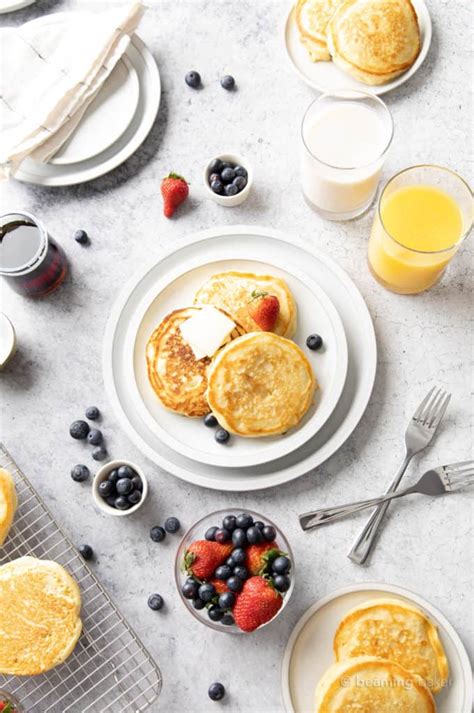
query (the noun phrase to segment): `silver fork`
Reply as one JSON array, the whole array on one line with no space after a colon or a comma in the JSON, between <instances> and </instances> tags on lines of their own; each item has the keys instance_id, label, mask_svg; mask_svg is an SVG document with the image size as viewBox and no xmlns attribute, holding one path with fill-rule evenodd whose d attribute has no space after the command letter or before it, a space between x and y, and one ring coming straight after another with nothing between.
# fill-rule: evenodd
<instances>
[{"instance_id":1,"label":"silver fork","mask_svg":"<svg viewBox=\"0 0 474 713\"><path fill-rule=\"evenodd\" d=\"M329 508L323 508L300 516L299 521L303 530L307 531L343 518L367 508L373 507L392 500L416 493L435 496L455 491L464 487L474 485L474 461L467 461L443 466L426 471L414 486L380 497Z\"/></svg>"},{"instance_id":2,"label":"silver fork","mask_svg":"<svg viewBox=\"0 0 474 713\"><path fill-rule=\"evenodd\" d=\"M406 453L403 463L386 492L387 495L396 491L409 464L414 455L418 453L428 446L434 436L447 408L451 395L440 388L433 387L420 404L409 423L405 436L405 443ZM351 560L360 565L365 564L373 548L383 518L389 506L389 500L378 506L372 514L361 532L357 538L348 555Z\"/></svg>"}]
</instances>

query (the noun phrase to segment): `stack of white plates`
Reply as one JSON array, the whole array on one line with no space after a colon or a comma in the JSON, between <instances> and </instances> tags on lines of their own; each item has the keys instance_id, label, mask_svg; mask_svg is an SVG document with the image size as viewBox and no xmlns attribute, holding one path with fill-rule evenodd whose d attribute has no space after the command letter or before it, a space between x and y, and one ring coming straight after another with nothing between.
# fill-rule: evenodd
<instances>
[{"instance_id":1,"label":"stack of white plates","mask_svg":"<svg viewBox=\"0 0 474 713\"><path fill-rule=\"evenodd\" d=\"M109 397L125 431L145 455L169 472L187 481L210 488L232 491L261 489L287 482L317 467L342 445L356 427L370 398L376 370L376 342L370 315L360 294L350 279L332 260L315 250L310 252L296 246L290 237L269 229L239 226L211 230L192 236L185 245L165 256L129 282L115 304L106 329L103 360L104 378ZM152 331L169 311L192 304L196 290L210 275L226 270L274 274L286 280L296 299L298 310L298 328L294 340L308 353L320 386L315 403L298 428L282 436L259 439L233 438L224 446L215 443L213 431L204 427L201 419L187 419L166 410L161 406L148 382L144 347ZM324 338L324 350L312 353L305 347L306 336L315 332Z\"/></svg>"}]
</instances>

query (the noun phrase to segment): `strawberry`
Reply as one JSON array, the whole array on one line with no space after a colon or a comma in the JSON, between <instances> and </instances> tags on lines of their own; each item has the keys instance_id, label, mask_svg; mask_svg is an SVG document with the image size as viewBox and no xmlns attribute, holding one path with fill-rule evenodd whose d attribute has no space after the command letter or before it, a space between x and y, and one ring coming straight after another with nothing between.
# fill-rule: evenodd
<instances>
[{"instance_id":1,"label":"strawberry","mask_svg":"<svg viewBox=\"0 0 474 713\"><path fill-rule=\"evenodd\" d=\"M210 583L213 584L218 595L219 595L227 591L229 591L226 582L222 580L219 580L214 578L210 580Z\"/></svg>"},{"instance_id":2,"label":"strawberry","mask_svg":"<svg viewBox=\"0 0 474 713\"><path fill-rule=\"evenodd\" d=\"M240 629L246 632L251 632L272 619L277 613L282 605L283 598L274 588L269 580L259 576L254 576L246 580L241 592L237 597L236 603L233 609L233 614L235 622Z\"/></svg>"},{"instance_id":3,"label":"strawberry","mask_svg":"<svg viewBox=\"0 0 474 713\"><path fill-rule=\"evenodd\" d=\"M212 576L216 568L228 558L233 548L233 544L222 544L214 541L198 540L192 543L186 551L184 557L184 564L187 572L200 580L209 580Z\"/></svg>"},{"instance_id":4,"label":"strawberry","mask_svg":"<svg viewBox=\"0 0 474 713\"><path fill-rule=\"evenodd\" d=\"M252 575L258 575L263 573L269 562L273 561L278 556L284 554L278 548L276 542L266 542L259 544L251 545L247 548L246 553L247 556L246 563L247 568Z\"/></svg>"},{"instance_id":5,"label":"strawberry","mask_svg":"<svg viewBox=\"0 0 474 713\"><path fill-rule=\"evenodd\" d=\"M185 201L189 193L189 187L187 182L184 178L177 174L172 172L166 177L162 179L161 186L161 192L164 202L164 215L168 218L172 217L177 207Z\"/></svg>"},{"instance_id":6,"label":"strawberry","mask_svg":"<svg viewBox=\"0 0 474 713\"><path fill-rule=\"evenodd\" d=\"M263 331L273 331L277 320L280 308L278 298L265 292L259 292L255 290L251 292L251 298L247 306L247 309L250 316Z\"/></svg>"}]
</instances>

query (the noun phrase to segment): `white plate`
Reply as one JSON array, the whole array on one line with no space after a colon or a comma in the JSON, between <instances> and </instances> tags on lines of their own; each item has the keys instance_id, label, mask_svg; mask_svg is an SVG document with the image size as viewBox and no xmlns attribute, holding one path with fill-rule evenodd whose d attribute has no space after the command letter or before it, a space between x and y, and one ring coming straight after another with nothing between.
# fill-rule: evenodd
<instances>
[{"instance_id":1,"label":"white plate","mask_svg":"<svg viewBox=\"0 0 474 713\"><path fill-rule=\"evenodd\" d=\"M139 37L135 34L131 38L125 54L138 75L139 89L139 102L132 120L124 132L116 142L100 153L84 161L68 165L57 165L50 163L40 163L27 158L21 165L15 176L18 180L35 184L49 186L60 186L73 185L94 179L105 174L118 166L131 156L140 146L152 128L159 108L161 92L160 76L154 57ZM33 20L36 23L48 24L53 21L58 22L70 21L70 13L58 13Z\"/></svg>"},{"instance_id":2,"label":"white plate","mask_svg":"<svg viewBox=\"0 0 474 713\"><path fill-rule=\"evenodd\" d=\"M447 655L450 670L449 685L435 697L438 713L470 713L472 702L472 675L466 650L455 630L443 615L432 605L422 597L400 587L383 583L361 583L340 589L317 602L304 613L291 634L283 657L281 674L284 705L287 713L314 713L314 692L317 683L327 668L334 662L333 647L333 638L339 622L350 609L368 600L386 596L407 601L424 610L438 627L441 640Z\"/></svg>"},{"instance_id":3,"label":"white plate","mask_svg":"<svg viewBox=\"0 0 474 713\"><path fill-rule=\"evenodd\" d=\"M125 131L131 122L135 114L139 99L139 83L137 73L125 54L117 63L97 95L86 110L77 127L68 139L47 163L58 165L64 165L76 163L92 158L116 142Z\"/></svg>"},{"instance_id":4,"label":"white plate","mask_svg":"<svg viewBox=\"0 0 474 713\"><path fill-rule=\"evenodd\" d=\"M33 4L37 0L0 0L0 14L6 13L21 9Z\"/></svg>"},{"instance_id":5,"label":"white plate","mask_svg":"<svg viewBox=\"0 0 474 713\"><path fill-rule=\"evenodd\" d=\"M253 226L232 226L208 230L192 236L180 247L165 255L156 263L149 265L125 285L111 312L104 337L103 360L104 381L109 400L125 432L144 454L167 471L191 483L219 490L232 491L252 491L288 482L318 466L338 450L356 427L368 403L374 382L376 367L376 344L372 322L364 300L346 273L324 254L312 248L311 253L299 247L295 237L270 229ZM130 339L128 328L138 306L161 277L189 260L199 257L204 262L219 259L235 259L237 249L244 251L247 259L266 261L269 255L277 262L289 261L307 274L324 289L333 303L344 325L348 347L348 372L342 395L331 417L319 432L296 451L276 461L251 468L224 468L201 464L173 451L149 429L134 406L126 358L126 347Z\"/></svg>"},{"instance_id":6,"label":"white plate","mask_svg":"<svg viewBox=\"0 0 474 713\"><path fill-rule=\"evenodd\" d=\"M202 258L196 258L165 275L154 287L137 310L135 319L131 321L129 333L131 337L127 355L131 382L135 384L136 406L148 427L165 443L176 451L199 462L224 467L241 467L258 465L281 457L296 449L314 435L326 422L334 409L342 392L347 372L347 344L342 323L334 307L322 289L311 279L288 261L284 264L238 259L203 263ZM314 402L299 426L283 436L256 439L233 436L225 447L215 442L213 430L205 427L201 419L184 418L165 409L158 400L148 378L146 358L146 346L151 334L165 316L175 309L193 304L195 293L213 274L230 270L275 275L284 279L295 297L298 311L298 325L294 340L305 352L313 367L319 385ZM311 352L305 345L306 336L314 332L323 336L324 348L318 352ZM243 251L235 249L235 256L245 257Z\"/></svg>"},{"instance_id":7,"label":"white plate","mask_svg":"<svg viewBox=\"0 0 474 713\"><path fill-rule=\"evenodd\" d=\"M355 89L378 95L388 92L403 84L419 69L426 57L431 43L432 35L432 28L430 16L424 0L411 0L418 16L421 39L421 50L414 64L405 72L388 83L378 86L372 86L362 83L343 71L332 61L311 62L308 53L299 40L299 34L294 14L294 3L287 17L284 28L284 39L287 55L295 71L304 82L313 88L321 92L330 92L345 89Z\"/></svg>"}]
</instances>

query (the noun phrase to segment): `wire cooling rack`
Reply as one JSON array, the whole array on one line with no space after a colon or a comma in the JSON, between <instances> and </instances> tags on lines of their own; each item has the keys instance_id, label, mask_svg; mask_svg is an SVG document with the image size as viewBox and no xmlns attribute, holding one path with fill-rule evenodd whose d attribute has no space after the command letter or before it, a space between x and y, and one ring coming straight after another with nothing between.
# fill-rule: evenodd
<instances>
[{"instance_id":1,"label":"wire cooling rack","mask_svg":"<svg viewBox=\"0 0 474 713\"><path fill-rule=\"evenodd\" d=\"M29 555L44 559L50 559L62 565L75 579L81 589L83 631L74 651L66 662L46 673L37 676L21 677L0 675L0 687L18 698L25 713L80 713L113 711L140 712L145 710L158 698L162 683L161 674L157 666L136 635L118 611L106 592L80 556L26 477L22 473L0 442L0 465L13 475L18 497L18 506L13 526L0 552L0 565L22 556Z\"/></svg>"}]
</instances>

